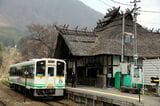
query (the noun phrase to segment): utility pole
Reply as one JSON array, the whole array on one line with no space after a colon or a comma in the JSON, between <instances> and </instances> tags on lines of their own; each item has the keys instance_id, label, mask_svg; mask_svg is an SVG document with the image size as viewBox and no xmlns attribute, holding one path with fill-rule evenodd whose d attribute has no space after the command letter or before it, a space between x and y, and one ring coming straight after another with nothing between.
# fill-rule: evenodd
<instances>
[{"instance_id":1,"label":"utility pole","mask_svg":"<svg viewBox=\"0 0 160 106\"><path fill-rule=\"evenodd\" d=\"M133 48L134 56L134 64L136 67L137 69L138 67L137 68L138 64L138 59L137 46L137 15L139 15L139 13L137 11L140 7L137 8L137 3L141 1L140 0L136 1L138 0L134 0L134 1L130 3L134 3L134 11L133 12L134 16L133 17L134 25L133 29L134 27L134 48L133 46L134 50ZM140 101L140 88L138 88L139 92L139 103Z\"/></svg>"},{"instance_id":2,"label":"utility pole","mask_svg":"<svg viewBox=\"0 0 160 106\"><path fill-rule=\"evenodd\" d=\"M122 51L121 56L121 61L123 64L124 60L124 38L125 26L125 13L123 13L122 18L122 49L121 53Z\"/></svg>"},{"instance_id":3,"label":"utility pole","mask_svg":"<svg viewBox=\"0 0 160 106\"><path fill-rule=\"evenodd\" d=\"M139 15L139 13L137 11L140 7L137 8L137 3L141 1L139 0L140 1L135 0L132 2L130 3L134 3L134 9L133 14L134 14L133 18L134 24L134 48L133 46L134 50L133 48L134 56L134 61L136 67L137 65L138 56L137 49L137 23L136 25L137 21L137 15Z\"/></svg>"},{"instance_id":4,"label":"utility pole","mask_svg":"<svg viewBox=\"0 0 160 106\"><path fill-rule=\"evenodd\" d=\"M120 63L121 66L119 67L122 67L122 65L124 62L124 40L125 36L124 38L125 34L125 13L122 13L122 43L121 56L121 65ZM120 80L120 86L123 86L123 79L122 68L121 70L120 77L121 75Z\"/></svg>"}]
</instances>

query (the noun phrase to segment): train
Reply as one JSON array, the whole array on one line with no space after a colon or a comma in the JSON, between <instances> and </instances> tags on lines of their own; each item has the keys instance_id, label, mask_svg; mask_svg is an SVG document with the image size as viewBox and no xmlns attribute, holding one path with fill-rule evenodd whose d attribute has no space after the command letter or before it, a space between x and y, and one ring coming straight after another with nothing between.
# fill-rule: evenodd
<instances>
[{"instance_id":1,"label":"train","mask_svg":"<svg viewBox=\"0 0 160 106\"><path fill-rule=\"evenodd\" d=\"M40 59L32 59L28 61L25 61L11 65L9 69L9 79L8 77L10 88L23 92L35 97L58 96L63 96L64 94L65 85L66 73L66 63L64 60L51 58L44 58Z\"/></svg>"}]
</instances>

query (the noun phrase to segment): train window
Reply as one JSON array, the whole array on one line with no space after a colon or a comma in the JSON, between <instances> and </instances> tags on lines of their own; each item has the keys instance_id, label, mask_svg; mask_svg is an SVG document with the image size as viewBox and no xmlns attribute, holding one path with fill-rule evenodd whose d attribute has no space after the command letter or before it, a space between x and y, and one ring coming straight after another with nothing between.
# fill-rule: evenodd
<instances>
[{"instance_id":1,"label":"train window","mask_svg":"<svg viewBox=\"0 0 160 106\"><path fill-rule=\"evenodd\" d=\"M32 65L30 66L31 74L30 72L32 78L33 76L34 78L34 65Z\"/></svg>"},{"instance_id":2,"label":"train window","mask_svg":"<svg viewBox=\"0 0 160 106\"><path fill-rule=\"evenodd\" d=\"M48 67L48 76L54 76L54 67Z\"/></svg>"},{"instance_id":3,"label":"train window","mask_svg":"<svg viewBox=\"0 0 160 106\"><path fill-rule=\"evenodd\" d=\"M15 68L13 67L11 68L10 69L9 74L10 76L14 76L15 70Z\"/></svg>"},{"instance_id":4,"label":"train window","mask_svg":"<svg viewBox=\"0 0 160 106\"><path fill-rule=\"evenodd\" d=\"M37 64L36 72L36 76L45 76L45 61L38 61Z\"/></svg>"},{"instance_id":5,"label":"train window","mask_svg":"<svg viewBox=\"0 0 160 106\"><path fill-rule=\"evenodd\" d=\"M16 76L16 68L15 66L12 70L12 75L15 76Z\"/></svg>"},{"instance_id":6,"label":"train window","mask_svg":"<svg viewBox=\"0 0 160 106\"><path fill-rule=\"evenodd\" d=\"M57 64L57 76L64 76L64 66L65 66L64 62L62 62L58 61Z\"/></svg>"},{"instance_id":7,"label":"train window","mask_svg":"<svg viewBox=\"0 0 160 106\"><path fill-rule=\"evenodd\" d=\"M33 78L34 76L34 65L30 65L26 66L26 67L29 74L28 76L29 78Z\"/></svg>"}]
</instances>

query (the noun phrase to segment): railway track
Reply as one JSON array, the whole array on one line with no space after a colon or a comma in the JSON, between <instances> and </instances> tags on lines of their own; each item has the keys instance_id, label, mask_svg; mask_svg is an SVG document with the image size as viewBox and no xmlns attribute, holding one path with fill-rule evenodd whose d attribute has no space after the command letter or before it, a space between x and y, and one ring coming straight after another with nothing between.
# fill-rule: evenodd
<instances>
[{"instance_id":1,"label":"railway track","mask_svg":"<svg viewBox=\"0 0 160 106\"><path fill-rule=\"evenodd\" d=\"M55 97L51 98L43 99L39 100L39 101L47 105L48 106L74 106L70 104L68 100L61 97L57 97L53 98Z\"/></svg>"},{"instance_id":2,"label":"railway track","mask_svg":"<svg viewBox=\"0 0 160 106\"><path fill-rule=\"evenodd\" d=\"M53 98L47 99L49 100L45 99L47 100L39 99L41 100L33 99L32 97L28 97L27 95L26 99L28 99L25 101L30 102L38 102L40 104L44 104L44 106L72 106L74 105L70 105L68 101L67 100L62 98L62 99L57 98L59 99L57 100ZM4 86L0 88L2 89L0 90L3 90L3 92L6 92L4 93L10 97L14 97L14 101L18 101L22 103L23 103L24 99L24 94L18 92L10 89L9 85L7 83L3 83L3 82L0 84ZM6 105L1 101L0 102L0 106L8 106Z\"/></svg>"},{"instance_id":3,"label":"railway track","mask_svg":"<svg viewBox=\"0 0 160 106\"><path fill-rule=\"evenodd\" d=\"M43 99L38 99L38 100L28 96L26 98L27 100L25 101L30 102L38 102L42 104L44 104L44 106L75 106L75 102L74 104L73 102L66 99L60 98L55 97L57 98L44 99L42 98ZM15 94L17 98L14 98L15 101L18 101L23 103L24 99L24 94L18 92L10 89L9 84L5 82L0 83L4 85L1 89L3 89L3 90L8 96L15 97ZM8 105L3 105L2 106L6 106ZM1 106L1 105L1 102L0 105Z\"/></svg>"},{"instance_id":4,"label":"railway track","mask_svg":"<svg viewBox=\"0 0 160 106\"><path fill-rule=\"evenodd\" d=\"M48 105L49 106L71 106L68 104L63 102L57 101L53 101L55 102L42 102Z\"/></svg>"},{"instance_id":5,"label":"railway track","mask_svg":"<svg viewBox=\"0 0 160 106\"><path fill-rule=\"evenodd\" d=\"M55 101L57 100L52 101L48 101L44 103L47 104L49 106L78 106L80 105L76 103L71 100L63 99L64 100L59 100Z\"/></svg>"},{"instance_id":6,"label":"railway track","mask_svg":"<svg viewBox=\"0 0 160 106\"><path fill-rule=\"evenodd\" d=\"M23 94L18 92L14 90L11 90L9 86L9 84L3 83L3 82L1 83L5 86L1 87L1 88L5 93L6 94L11 97L15 97L14 100L17 101L23 102L24 100L24 95ZM29 98L26 99L29 100Z\"/></svg>"}]
</instances>

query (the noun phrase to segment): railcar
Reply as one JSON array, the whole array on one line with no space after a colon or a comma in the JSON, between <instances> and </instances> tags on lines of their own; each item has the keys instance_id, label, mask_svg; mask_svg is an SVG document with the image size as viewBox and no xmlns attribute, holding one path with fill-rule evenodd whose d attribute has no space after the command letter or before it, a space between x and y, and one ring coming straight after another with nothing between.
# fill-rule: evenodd
<instances>
[{"instance_id":1,"label":"railcar","mask_svg":"<svg viewBox=\"0 0 160 106\"><path fill-rule=\"evenodd\" d=\"M25 61L20 63L14 64L10 66L9 75L9 81L10 87L14 89L19 91L26 92L35 97L54 96L63 96L64 91L65 87L66 62L64 60L56 59L45 58L43 59L32 59L28 61Z\"/></svg>"}]
</instances>

